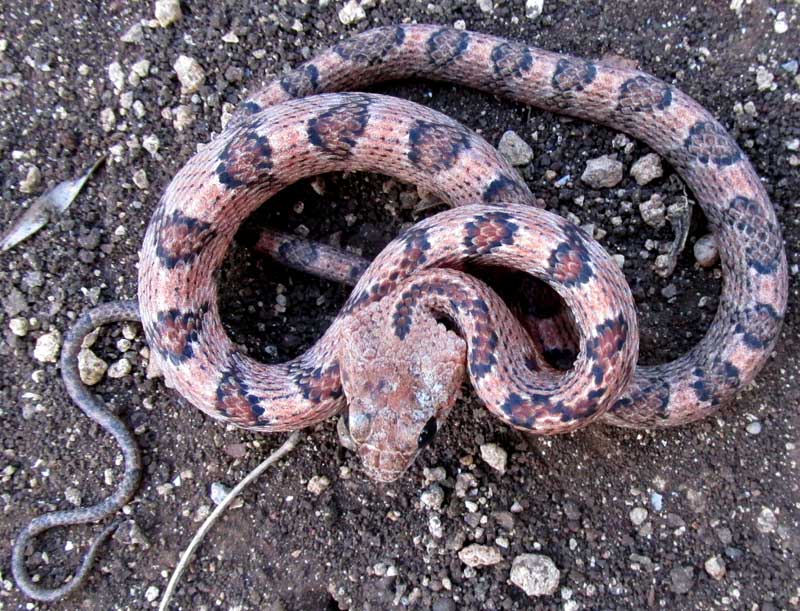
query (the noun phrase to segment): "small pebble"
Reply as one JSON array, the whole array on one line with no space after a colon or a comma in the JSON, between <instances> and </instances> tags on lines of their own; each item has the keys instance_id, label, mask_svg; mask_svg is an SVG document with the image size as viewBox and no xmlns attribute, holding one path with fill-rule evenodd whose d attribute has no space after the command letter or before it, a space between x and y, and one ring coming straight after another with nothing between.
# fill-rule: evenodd
<instances>
[{"instance_id":1,"label":"small pebble","mask_svg":"<svg viewBox=\"0 0 800 611\"><path fill-rule=\"evenodd\" d=\"M525 14L528 19L537 19L543 13L544 0L526 0L525 7Z\"/></svg>"},{"instance_id":2,"label":"small pebble","mask_svg":"<svg viewBox=\"0 0 800 611\"><path fill-rule=\"evenodd\" d=\"M494 8L492 0L477 0L477 4L479 9L484 13L492 13Z\"/></svg>"},{"instance_id":3,"label":"small pebble","mask_svg":"<svg viewBox=\"0 0 800 611\"><path fill-rule=\"evenodd\" d=\"M22 317L14 317L9 322L9 327L12 333L16 336L21 337L25 337L29 331L30 327L27 319Z\"/></svg>"},{"instance_id":4,"label":"small pebble","mask_svg":"<svg viewBox=\"0 0 800 611\"><path fill-rule=\"evenodd\" d=\"M444 491L440 485L436 484L433 484L420 494L420 501L423 507L434 510L440 509L444 501Z\"/></svg>"},{"instance_id":5,"label":"small pebble","mask_svg":"<svg viewBox=\"0 0 800 611\"><path fill-rule=\"evenodd\" d=\"M691 590L694 583L694 569L690 566L680 566L672 569L669 574L670 580L670 588L673 593L680 594L686 594Z\"/></svg>"},{"instance_id":6,"label":"small pebble","mask_svg":"<svg viewBox=\"0 0 800 611\"><path fill-rule=\"evenodd\" d=\"M761 532L767 534L775 531L778 525L778 521L774 511L767 507L762 507L761 511L757 517L756 522L756 528Z\"/></svg>"},{"instance_id":7,"label":"small pebble","mask_svg":"<svg viewBox=\"0 0 800 611\"><path fill-rule=\"evenodd\" d=\"M480 445L481 458L490 466L502 474L505 472L508 456L506 451L498 445L493 443Z\"/></svg>"},{"instance_id":8,"label":"small pebble","mask_svg":"<svg viewBox=\"0 0 800 611\"><path fill-rule=\"evenodd\" d=\"M521 554L513 560L510 576L510 581L515 585L521 588L528 596L533 597L552 595L558 588L560 580L560 571L549 557L538 554Z\"/></svg>"},{"instance_id":9,"label":"small pebble","mask_svg":"<svg viewBox=\"0 0 800 611\"><path fill-rule=\"evenodd\" d=\"M187 105L179 105L172 111L173 119L173 127L178 131L182 131L193 123L195 116L191 106Z\"/></svg>"},{"instance_id":10,"label":"small pebble","mask_svg":"<svg viewBox=\"0 0 800 611\"><path fill-rule=\"evenodd\" d=\"M612 258L616 264L620 269L623 269L625 264L625 260L626 260L624 255L618 253L613 255L612 254Z\"/></svg>"},{"instance_id":11,"label":"small pebble","mask_svg":"<svg viewBox=\"0 0 800 611\"><path fill-rule=\"evenodd\" d=\"M218 506L230 492L230 488L219 482L213 482L210 487L210 496L213 502ZM243 506L243 501L241 497L238 497L231 502L230 508L235 508Z\"/></svg>"},{"instance_id":12,"label":"small pebble","mask_svg":"<svg viewBox=\"0 0 800 611\"><path fill-rule=\"evenodd\" d=\"M654 153L650 153L636 161L631 168L630 172L639 185L644 185L659 177L663 176L663 169L660 157Z\"/></svg>"},{"instance_id":13,"label":"small pebble","mask_svg":"<svg viewBox=\"0 0 800 611\"><path fill-rule=\"evenodd\" d=\"M19 191L26 194L33 193L39 187L41 180L41 172L37 166L30 166L27 170L26 176L19 184Z\"/></svg>"},{"instance_id":14,"label":"small pebble","mask_svg":"<svg viewBox=\"0 0 800 611\"><path fill-rule=\"evenodd\" d=\"M155 586L149 586L145 592L144 596L147 602L153 602L157 600L160 594L159 588Z\"/></svg>"},{"instance_id":15,"label":"small pebble","mask_svg":"<svg viewBox=\"0 0 800 611\"><path fill-rule=\"evenodd\" d=\"M639 204L640 215L646 224L657 229L663 227L666 221L666 211L664 199L661 195L653 194L648 200Z\"/></svg>"},{"instance_id":16,"label":"small pebble","mask_svg":"<svg viewBox=\"0 0 800 611\"><path fill-rule=\"evenodd\" d=\"M428 529L432 537L439 539L442 538L444 534L444 530L442 525L441 518L437 514L433 514L429 516L428 523Z\"/></svg>"},{"instance_id":17,"label":"small pebble","mask_svg":"<svg viewBox=\"0 0 800 611\"><path fill-rule=\"evenodd\" d=\"M109 365L107 373L108 377L116 379L124 377L131 373L132 366L129 360L125 358L123 358Z\"/></svg>"},{"instance_id":18,"label":"small pebble","mask_svg":"<svg viewBox=\"0 0 800 611\"><path fill-rule=\"evenodd\" d=\"M132 179L135 186L142 190L146 190L149 186L149 181L145 169L141 169L136 171L133 175Z\"/></svg>"},{"instance_id":19,"label":"small pebble","mask_svg":"<svg viewBox=\"0 0 800 611\"><path fill-rule=\"evenodd\" d=\"M498 147L499 152L514 166L524 166L531 162L533 158L533 149L518 135L514 131L508 130L502 136L499 142Z\"/></svg>"},{"instance_id":20,"label":"small pebble","mask_svg":"<svg viewBox=\"0 0 800 611\"><path fill-rule=\"evenodd\" d=\"M586 167L581 177L581 180L594 188L608 188L616 186L622 179L623 175L623 164L610 155L603 155L603 156L593 159L587 161Z\"/></svg>"},{"instance_id":21,"label":"small pebble","mask_svg":"<svg viewBox=\"0 0 800 611\"><path fill-rule=\"evenodd\" d=\"M475 568L483 566L490 566L501 562L503 558L499 550L495 547L476 544L472 544L462 549L458 552L459 559L468 566Z\"/></svg>"},{"instance_id":22,"label":"small pebble","mask_svg":"<svg viewBox=\"0 0 800 611\"><path fill-rule=\"evenodd\" d=\"M316 476L311 477L307 485L307 490L313 494L318 496L327 489L330 485L330 481L328 477L315 475Z\"/></svg>"},{"instance_id":23,"label":"small pebble","mask_svg":"<svg viewBox=\"0 0 800 611\"><path fill-rule=\"evenodd\" d=\"M90 387L100 382L108 369L108 364L97 356L91 349L82 349L78 355L78 366L79 376L82 382Z\"/></svg>"},{"instance_id":24,"label":"small pebble","mask_svg":"<svg viewBox=\"0 0 800 611\"><path fill-rule=\"evenodd\" d=\"M179 0L156 0L155 5L155 17L161 27L165 28L182 18L182 12Z\"/></svg>"},{"instance_id":25,"label":"small pebble","mask_svg":"<svg viewBox=\"0 0 800 611\"><path fill-rule=\"evenodd\" d=\"M120 39L123 43L134 44L138 44L144 42L144 33L143 28L140 22L136 22L122 35Z\"/></svg>"},{"instance_id":26,"label":"small pebble","mask_svg":"<svg viewBox=\"0 0 800 611\"><path fill-rule=\"evenodd\" d=\"M64 492L65 499L74 506L80 506L82 501L82 497L81 493L77 488L73 487L67 487Z\"/></svg>"},{"instance_id":27,"label":"small pebble","mask_svg":"<svg viewBox=\"0 0 800 611\"><path fill-rule=\"evenodd\" d=\"M107 73L108 77L117 92L122 91L125 85L125 75L122 66L117 60L107 66Z\"/></svg>"},{"instance_id":28,"label":"small pebble","mask_svg":"<svg viewBox=\"0 0 800 611\"><path fill-rule=\"evenodd\" d=\"M640 507L636 507L630 511L629 517L631 521L635 526L639 526L647 520L648 516L648 511L644 508Z\"/></svg>"},{"instance_id":29,"label":"small pebble","mask_svg":"<svg viewBox=\"0 0 800 611\"><path fill-rule=\"evenodd\" d=\"M351 25L359 22L366 18L366 13L363 7L355 0L348 0L340 10L338 14L339 21L344 25Z\"/></svg>"},{"instance_id":30,"label":"small pebble","mask_svg":"<svg viewBox=\"0 0 800 611\"><path fill-rule=\"evenodd\" d=\"M711 234L707 234L698 239L693 246L693 250L695 258L699 265L706 268L714 266L719 259L719 251L715 237Z\"/></svg>"},{"instance_id":31,"label":"small pebble","mask_svg":"<svg viewBox=\"0 0 800 611\"><path fill-rule=\"evenodd\" d=\"M181 84L181 92L184 94L191 94L197 92L203 84L205 80L205 73L201 65L194 58L184 55L180 55L173 65L175 71Z\"/></svg>"},{"instance_id":32,"label":"small pebble","mask_svg":"<svg viewBox=\"0 0 800 611\"><path fill-rule=\"evenodd\" d=\"M746 427L747 432L752 435L756 435L760 434L762 430L762 424L758 421L753 421L748 423Z\"/></svg>"},{"instance_id":33,"label":"small pebble","mask_svg":"<svg viewBox=\"0 0 800 611\"><path fill-rule=\"evenodd\" d=\"M762 66L758 66L756 73L756 81L757 87L759 91L769 90L773 86L774 82L774 75L766 67Z\"/></svg>"},{"instance_id":34,"label":"small pebble","mask_svg":"<svg viewBox=\"0 0 800 611\"><path fill-rule=\"evenodd\" d=\"M676 286L671 283L662 289L660 292L662 296L668 299L671 299L677 296L678 290Z\"/></svg>"},{"instance_id":35,"label":"small pebble","mask_svg":"<svg viewBox=\"0 0 800 611\"><path fill-rule=\"evenodd\" d=\"M41 336L37 339L33 354L34 358L40 362L47 363L54 363L57 361L61 346L61 335L59 331L55 329Z\"/></svg>"},{"instance_id":36,"label":"small pebble","mask_svg":"<svg viewBox=\"0 0 800 611\"><path fill-rule=\"evenodd\" d=\"M704 568L709 575L716 580L720 580L726 575L726 566L724 560L719 556L715 555L706 560L704 564Z\"/></svg>"}]
</instances>

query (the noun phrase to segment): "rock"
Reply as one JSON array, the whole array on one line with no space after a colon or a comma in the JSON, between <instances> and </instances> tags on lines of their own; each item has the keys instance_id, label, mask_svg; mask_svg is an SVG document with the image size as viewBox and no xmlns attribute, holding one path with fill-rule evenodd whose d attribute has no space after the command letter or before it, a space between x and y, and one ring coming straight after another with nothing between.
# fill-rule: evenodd
<instances>
[{"instance_id":1,"label":"rock","mask_svg":"<svg viewBox=\"0 0 800 611\"><path fill-rule=\"evenodd\" d=\"M187 105L180 105L173 110L173 127L178 131L182 131L193 123L195 117L191 106Z\"/></svg>"},{"instance_id":2,"label":"rock","mask_svg":"<svg viewBox=\"0 0 800 611\"><path fill-rule=\"evenodd\" d=\"M787 20L786 14L784 11L780 11L777 16L775 21L773 25L774 32L778 34L782 34L788 31L789 27Z\"/></svg>"},{"instance_id":3,"label":"rock","mask_svg":"<svg viewBox=\"0 0 800 611\"><path fill-rule=\"evenodd\" d=\"M158 137L154 135L150 134L143 137L142 142L142 146L153 158L158 158L158 152L160 145L160 141Z\"/></svg>"},{"instance_id":4,"label":"rock","mask_svg":"<svg viewBox=\"0 0 800 611\"><path fill-rule=\"evenodd\" d=\"M19 191L26 194L29 194L33 192L39 187L41 180L41 172L37 166L31 165L33 166L28 167L25 178L19 183Z\"/></svg>"},{"instance_id":5,"label":"rock","mask_svg":"<svg viewBox=\"0 0 800 611\"><path fill-rule=\"evenodd\" d=\"M363 7L355 0L348 0L340 10L338 16L340 22L345 25L351 25L359 22L366 18L366 13Z\"/></svg>"},{"instance_id":6,"label":"rock","mask_svg":"<svg viewBox=\"0 0 800 611\"><path fill-rule=\"evenodd\" d=\"M758 66L756 73L756 82L758 90L762 91L771 89L774 83L774 75L764 66Z\"/></svg>"},{"instance_id":7,"label":"rock","mask_svg":"<svg viewBox=\"0 0 800 611\"><path fill-rule=\"evenodd\" d=\"M224 500L231 490L221 482L213 482L210 487L210 496L213 502L218 505ZM232 509L243 506L243 501L241 497L238 497L232 501L229 507Z\"/></svg>"},{"instance_id":8,"label":"rock","mask_svg":"<svg viewBox=\"0 0 800 611\"><path fill-rule=\"evenodd\" d=\"M159 596L160 592L158 587L154 586L149 586L145 592L144 596L147 602L153 602L157 600Z\"/></svg>"},{"instance_id":9,"label":"rock","mask_svg":"<svg viewBox=\"0 0 800 611\"><path fill-rule=\"evenodd\" d=\"M441 518L437 514L433 514L429 516L428 525L428 529L432 537L439 539L442 538L444 534L444 530L441 522Z\"/></svg>"},{"instance_id":10,"label":"rock","mask_svg":"<svg viewBox=\"0 0 800 611\"><path fill-rule=\"evenodd\" d=\"M445 498L444 491L441 486L437 484L433 484L420 495L420 501L423 507L434 510L438 510L441 508Z\"/></svg>"},{"instance_id":11,"label":"rock","mask_svg":"<svg viewBox=\"0 0 800 611\"><path fill-rule=\"evenodd\" d=\"M501 562L503 558L499 550L494 547L477 544L473 544L461 549L458 553L459 559L468 566L475 568L483 566L490 566Z\"/></svg>"},{"instance_id":12,"label":"rock","mask_svg":"<svg viewBox=\"0 0 800 611\"><path fill-rule=\"evenodd\" d=\"M9 322L9 327L11 331L14 335L18 337L22 337L26 336L29 330L29 324L28 320L22 317L14 317Z\"/></svg>"},{"instance_id":13,"label":"rock","mask_svg":"<svg viewBox=\"0 0 800 611\"><path fill-rule=\"evenodd\" d=\"M707 573L716 580L720 580L726 575L726 566L724 560L719 556L713 556L705 561L704 566Z\"/></svg>"},{"instance_id":14,"label":"rock","mask_svg":"<svg viewBox=\"0 0 800 611\"><path fill-rule=\"evenodd\" d=\"M514 166L524 166L531 162L533 158L533 149L518 135L514 131L508 130L502 136L499 142L498 147L499 152Z\"/></svg>"},{"instance_id":15,"label":"rock","mask_svg":"<svg viewBox=\"0 0 800 611\"><path fill-rule=\"evenodd\" d=\"M766 534L774 532L778 525L777 517L772 509L764 506L756 519L756 527L759 532Z\"/></svg>"},{"instance_id":16,"label":"rock","mask_svg":"<svg viewBox=\"0 0 800 611\"><path fill-rule=\"evenodd\" d=\"M657 229L663 227L666 222L666 212L664 198L660 195L654 194L645 202L639 203L639 210L643 220L648 225Z\"/></svg>"},{"instance_id":17,"label":"rock","mask_svg":"<svg viewBox=\"0 0 800 611\"><path fill-rule=\"evenodd\" d=\"M330 480L325 476L316 476L311 477L307 485L307 490L313 494L318 496L327 489L330 485Z\"/></svg>"},{"instance_id":18,"label":"rock","mask_svg":"<svg viewBox=\"0 0 800 611\"><path fill-rule=\"evenodd\" d=\"M746 427L747 432L752 435L759 435L762 430L762 424L758 421L753 421L748 423Z\"/></svg>"},{"instance_id":19,"label":"rock","mask_svg":"<svg viewBox=\"0 0 800 611\"><path fill-rule=\"evenodd\" d=\"M701 491L689 488L686 492L687 499L689 506L693 512L699 514L704 513L707 507L707 496Z\"/></svg>"},{"instance_id":20,"label":"rock","mask_svg":"<svg viewBox=\"0 0 800 611\"><path fill-rule=\"evenodd\" d=\"M648 511L644 508L640 507L636 507L630 511L629 517L631 521L635 526L639 526L647 520L648 516Z\"/></svg>"},{"instance_id":21,"label":"rock","mask_svg":"<svg viewBox=\"0 0 800 611\"><path fill-rule=\"evenodd\" d=\"M660 157L654 153L650 153L636 161L631 168L630 173L639 185L644 185L659 177L663 176L663 169Z\"/></svg>"},{"instance_id":22,"label":"rock","mask_svg":"<svg viewBox=\"0 0 800 611\"><path fill-rule=\"evenodd\" d=\"M82 349L78 355L78 368L81 381L88 386L93 386L100 382L108 369L108 364L103 360L96 356L92 350L88 349Z\"/></svg>"},{"instance_id":23,"label":"rock","mask_svg":"<svg viewBox=\"0 0 800 611\"><path fill-rule=\"evenodd\" d=\"M179 0L156 0L155 5L155 17L161 27L165 28L182 18L182 12Z\"/></svg>"},{"instance_id":24,"label":"rock","mask_svg":"<svg viewBox=\"0 0 800 611\"><path fill-rule=\"evenodd\" d=\"M706 268L711 267L719 260L719 252L715 237L711 234L707 234L698 239L695 243L693 249L695 258L699 265Z\"/></svg>"},{"instance_id":25,"label":"rock","mask_svg":"<svg viewBox=\"0 0 800 611\"><path fill-rule=\"evenodd\" d=\"M73 487L67 487L64 492L65 499L71 504L76 507L80 506L82 501L82 497L81 493L77 488Z\"/></svg>"},{"instance_id":26,"label":"rock","mask_svg":"<svg viewBox=\"0 0 800 611\"><path fill-rule=\"evenodd\" d=\"M125 75L121 65L117 60L108 65L107 72L108 77L117 92L122 91L125 85Z\"/></svg>"},{"instance_id":27,"label":"rock","mask_svg":"<svg viewBox=\"0 0 800 611\"><path fill-rule=\"evenodd\" d=\"M480 445L481 456L484 461L491 467L501 473L501 474L505 472L508 455L506 451L496 444L490 443L488 444Z\"/></svg>"},{"instance_id":28,"label":"rock","mask_svg":"<svg viewBox=\"0 0 800 611\"><path fill-rule=\"evenodd\" d=\"M616 264L620 269L623 269L625 264L625 259L624 255L618 253L613 255L612 255L611 259L612 258Z\"/></svg>"},{"instance_id":29,"label":"rock","mask_svg":"<svg viewBox=\"0 0 800 611\"><path fill-rule=\"evenodd\" d=\"M510 582L519 587L529 596L534 597L552 595L557 590L560 580L560 572L554 563L549 557L538 554L521 554L513 560L510 576Z\"/></svg>"},{"instance_id":30,"label":"rock","mask_svg":"<svg viewBox=\"0 0 800 611\"><path fill-rule=\"evenodd\" d=\"M526 0L525 7L525 14L528 19L537 19L543 13L543 8L544 0Z\"/></svg>"},{"instance_id":31,"label":"rock","mask_svg":"<svg viewBox=\"0 0 800 611\"><path fill-rule=\"evenodd\" d=\"M678 295L678 288L673 284L671 283L665 287L660 291L661 295L667 299L671 299Z\"/></svg>"},{"instance_id":32,"label":"rock","mask_svg":"<svg viewBox=\"0 0 800 611\"><path fill-rule=\"evenodd\" d=\"M680 594L686 594L691 590L694 583L694 569L690 566L680 566L672 569L669 574L670 580L670 589L673 593Z\"/></svg>"},{"instance_id":33,"label":"rock","mask_svg":"<svg viewBox=\"0 0 800 611\"><path fill-rule=\"evenodd\" d=\"M477 486L477 482L474 476L468 473L460 473L456 479L455 488L456 496L459 498L464 498L469 490Z\"/></svg>"},{"instance_id":34,"label":"rock","mask_svg":"<svg viewBox=\"0 0 800 611\"><path fill-rule=\"evenodd\" d=\"M39 337L36 342L33 355L36 360L45 363L54 363L57 361L61 346L61 335L58 330L54 329L53 330Z\"/></svg>"},{"instance_id":35,"label":"rock","mask_svg":"<svg viewBox=\"0 0 800 611\"><path fill-rule=\"evenodd\" d=\"M477 5L480 10L484 13L490 14L494 11L494 6L492 0L477 0Z\"/></svg>"},{"instance_id":36,"label":"rock","mask_svg":"<svg viewBox=\"0 0 800 611\"><path fill-rule=\"evenodd\" d=\"M140 22L136 22L122 35L120 39L123 43L134 44L138 44L144 42L144 33L142 25Z\"/></svg>"},{"instance_id":37,"label":"rock","mask_svg":"<svg viewBox=\"0 0 800 611\"><path fill-rule=\"evenodd\" d=\"M129 360L124 357L109 365L107 373L110 378L118 379L126 376L131 373L132 366Z\"/></svg>"},{"instance_id":38,"label":"rock","mask_svg":"<svg viewBox=\"0 0 800 611\"><path fill-rule=\"evenodd\" d=\"M184 55L180 55L173 65L173 68L181 84L181 92L184 94L189 94L197 92L203 84L205 80L205 73L201 65L194 58Z\"/></svg>"},{"instance_id":39,"label":"rock","mask_svg":"<svg viewBox=\"0 0 800 611\"><path fill-rule=\"evenodd\" d=\"M581 176L581 180L594 188L608 188L616 186L622 179L623 175L623 164L610 155L603 155L603 156L593 159L587 161L586 168Z\"/></svg>"},{"instance_id":40,"label":"rock","mask_svg":"<svg viewBox=\"0 0 800 611\"><path fill-rule=\"evenodd\" d=\"M146 190L149 186L149 181L145 169L139 169L133 174L132 178L134 185L138 188L142 190Z\"/></svg>"}]
</instances>

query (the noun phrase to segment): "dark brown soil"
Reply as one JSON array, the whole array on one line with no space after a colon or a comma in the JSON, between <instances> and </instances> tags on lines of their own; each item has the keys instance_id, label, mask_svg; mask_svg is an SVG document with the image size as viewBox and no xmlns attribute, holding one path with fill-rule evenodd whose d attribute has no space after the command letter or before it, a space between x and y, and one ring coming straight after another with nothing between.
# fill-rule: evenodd
<instances>
[{"instance_id":1,"label":"dark brown soil","mask_svg":"<svg viewBox=\"0 0 800 611\"><path fill-rule=\"evenodd\" d=\"M800 606L800 497L797 477L800 324L796 313L800 171L786 143L800 136L800 85L787 62L800 59L800 4L754 0L737 16L727 2L606 2L547 0L540 19L527 20L521 0L499 0L490 14L471 2L382 2L355 26L343 26L336 17L341 3L193 2L183 4L184 18L168 28L144 28L142 43L124 44L119 38L133 23L153 17L152 2L3 2L0 35L8 47L0 55L0 221L5 227L29 198L17 188L31 163L41 170L45 187L70 178L118 143L122 155L102 168L66 215L0 259L0 285L3 365L0 372L2 462L0 466L0 609L32 609L10 581L10 542L28 518L54 508L69 508L63 491L77 487L85 504L109 495L106 470L119 474L118 452L108 437L69 403L56 367L33 359L34 340L52 327L61 330L95 302L136 296L137 251L151 212L173 173L219 128L222 106L350 32L405 20L450 24L463 18L468 28L516 38L544 48L595 57L610 53L629 58L687 92L716 114L745 148L776 205L793 271L788 317L776 353L755 383L715 417L674 431L634 432L597 426L572 435L527 441L497 422L468 393L434 443L400 482L382 487L365 478L355 457L337 445L332 421L310 431L298 449L244 492L244 506L230 511L210 533L179 586L173 609L360 609L699 608L782 609ZM478 131L493 144L510 128L534 146L536 157L523 174L550 209L607 230L607 250L623 254L641 317L643 362L654 363L679 355L699 340L713 315L719 283L712 271L696 268L689 246L672 278L660 279L640 253L646 239L669 240L668 228L658 232L643 224L635 204L659 192L669 201L682 195L681 185L667 177L640 188L628 174L616 189L593 192L578 180L587 160L614 151L629 166L648 151L639 143L628 154L613 147L614 131L554 116L451 85L404 81L375 89L431 105ZM194 530L213 481L232 486L283 440L224 428L185 403L158 380L144 380L139 339L133 346L134 373L97 386L107 404L135 429L146 463L145 477L128 513L150 542L146 549L120 537L106 546L85 588L52 609L147 609L147 588L162 589ZM237 247L225 269L221 302L231 334L261 360L279 360L296 354L319 337L348 294L345 288L294 273ZM325 196L318 196L307 181L289 189L258 220L293 231L305 224L313 239L332 240L372 256L414 216L400 205L404 184L385 189L383 176L325 176ZM40 538L28 565L48 583L60 583L73 569L97 526L56 530ZM560 590L551 597L531 600L508 580L512 558L531 551L548 555L561 570ZM106 66L119 60L126 75L140 58L151 61L150 75L132 90L146 115L122 114ZM425 466L444 468L443 538L433 539L420 495L427 486ZM208 74L197 99L182 98L172 65L180 53L195 56ZM470 542L499 545L505 561L488 568L466 571L456 551ZM502 476L480 459L480 444L496 442L509 452L509 469ZM184 103L192 109L195 121L181 133L161 113ZM459 473L471 473L478 482L466 498L479 506L472 514L453 488ZM160 138L160 160L125 143L151 134ZM11 317L37 318L41 325L20 339L8 330ZM703 566L713 555L723 558L727 574L715 581ZM332 486L317 497L305 487L314 475L328 476ZM774 91L757 89L757 66L774 74ZM99 352L109 362L117 359L118 328ZM114 108L118 126L106 133L99 117L103 108ZM561 189L544 177L547 169L574 179ZM648 509L648 521L636 527L628 516L635 506ZM689 242L704 234L703 216L696 212ZM285 286L286 312L274 309L278 284ZM131 177L144 168L150 188L136 188ZM789 31L777 35L772 25L784 10ZM736 113L734 106L751 102L754 112ZM238 45L220 40L233 29ZM507 514L516 501L524 510Z\"/></svg>"}]
</instances>

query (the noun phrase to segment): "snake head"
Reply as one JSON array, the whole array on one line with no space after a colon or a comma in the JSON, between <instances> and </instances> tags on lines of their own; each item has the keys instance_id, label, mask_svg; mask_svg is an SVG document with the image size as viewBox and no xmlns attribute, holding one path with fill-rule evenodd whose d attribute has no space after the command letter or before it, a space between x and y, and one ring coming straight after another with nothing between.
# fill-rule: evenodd
<instances>
[{"instance_id":1,"label":"snake head","mask_svg":"<svg viewBox=\"0 0 800 611\"><path fill-rule=\"evenodd\" d=\"M456 399L465 374L466 344L461 338L431 317L418 317L402 340L394 331L390 315L381 304L392 300L385 299L350 317L343 331L339 359L342 382L348 405L345 426L339 426L343 444L357 452L368 475L379 481L388 482L397 479L411 464L421 449L430 444Z\"/></svg>"}]
</instances>

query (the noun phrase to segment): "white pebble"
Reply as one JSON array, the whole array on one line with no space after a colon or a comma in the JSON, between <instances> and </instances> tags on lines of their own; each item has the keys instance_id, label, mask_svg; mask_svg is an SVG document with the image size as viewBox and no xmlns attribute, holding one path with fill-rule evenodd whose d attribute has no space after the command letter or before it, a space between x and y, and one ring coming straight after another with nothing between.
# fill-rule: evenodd
<instances>
[{"instance_id":1,"label":"white pebble","mask_svg":"<svg viewBox=\"0 0 800 611\"><path fill-rule=\"evenodd\" d=\"M720 580L726 575L726 566L724 560L718 556L713 556L705 561L704 566L707 573L716 580Z\"/></svg>"},{"instance_id":2,"label":"white pebble","mask_svg":"<svg viewBox=\"0 0 800 611\"><path fill-rule=\"evenodd\" d=\"M501 473L501 474L505 472L508 456L506 451L498 445L493 443L480 445L481 456L484 461L491 467Z\"/></svg>"},{"instance_id":3,"label":"white pebble","mask_svg":"<svg viewBox=\"0 0 800 611\"><path fill-rule=\"evenodd\" d=\"M705 267L711 267L716 264L719 258L719 252L715 237L711 234L707 234L696 241L693 247L694 256L700 266Z\"/></svg>"},{"instance_id":4,"label":"white pebble","mask_svg":"<svg viewBox=\"0 0 800 611\"><path fill-rule=\"evenodd\" d=\"M146 601L150 602L154 602L158 598L160 593L159 589L155 586L149 586L145 592L144 596L145 596Z\"/></svg>"},{"instance_id":5,"label":"white pebble","mask_svg":"<svg viewBox=\"0 0 800 611\"><path fill-rule=\"evenodd\" d=\"M181 92L184 94L189 94L197 92L203 84L205 80L205 73L201 65L194 58L184 55L180 55L173 65L175 71L181 84Z\"/></svg>"},{"instance_id":6,"label":"white pebble","mask_svg":"<svg viewBox=\"0 0 800 611\"><path fill-rule=\"evenodd\" d=\"M108 369L108 364L97 356L94 352L89 349L82 349L78 355L78 370L81 381L88 386L92 386L100 382Z\"/></svg>"},{"instance_id":7,"label":"white pebble","mask_svg":"<svg viewBox=\"0 0 800 611\"><path fill-rule=\"evenodd\" d=\"M501 562L503 559L502 555L498 549L494 547L476 544L472 544L462 549L458 553L459 559L468 566L475 568L483 566L490 566Z\"/></svg>"},{"instance_id":8,"label":"white pebble","mask_svg":"<svg viewBox=\"0 0 800 611\"><path fill-rule=\"evenodd\" d=\"M61 347L61 335L59 331L55 329L41 336L37 339L33 355L36 360L46 363L56 363Z\"/></svg>"},{"instance_id":9,"label":"white pebble","mask_svg":"<svg viewBox=\"0 0 800 611\"><path fill-rule=\"evenodd\" d=\"M345 25L351 25L359 22L366 18L366 13L363 7L355 0L348 0L338 13L338 17L341 23Z\"/></svg>"},{"instance_id":10,"label":"white pebble","mask_svg":"<svg viewBox=\"0 0 800 611\"><path fill-rule=\"evenodd\" d=\"M313 494L318 496L327 489L330 485L330 480L325 476L318 476L314 475L316 476L311 477L307 485L307 490Z\"/></svg>"},{"instance_id":11,"label":"white pebble","mask_svg":"<svg viewBox=\"0 0 800 611\"><path fill-rule=\"evenodd\" d=\"M629 517L631 521L635 526L639 526L644 523L647 519L648 515L648 511L644 508L640 507L636 507L630 511Z\"/></svg>"},{"instance_id":12,"label":"white pebble","mask_svg":"<svg viewBox=\"0 0 800 611\"><path fill-rule=\"evenodd\" d=\"M663 175L663 169L660 157L654 153L650 153L636 161L632 166L630 172L639 185L644 185Z\"/></svg>"},{"instance_id":13,"label":"white pebble","mask_svg":"<svg viewBox=\"0 0 800 611\"><path fill-rule=\"evenodd\" d=\"M29 325L28 320L22 317L14 317L9 322L9 327L11 331L15 336L22 337L26 336L29 330Z\"/></svg>"},{"instance_id":14,"label":"white pebble","mask_svg":"<svg viewBox=\"0 0 800 611\"><path fill-rule=\"evenodd\" d=\"M585 169L581 177L581 180L594 188L613 187L617 185L622 179L623 175L623 164L610 155L603 155L603 156L593 159L587 161Z\"/></svg>"},{"instance_id":15,"label":"white pebble","mask_svg":"<svg viewBox=\"0 0 800 611\"><path fill-rule=\"evenodd\" d=\"M115 89L115 90L120 91L124 88L125 80L125 75L121 65L119 62L115 61L108 65L107 70L108 77Z\"/></svg>"},{"instance_id":16,"label":"white pebble","mask_svg":"<svg viewBox=\"0 0 800 611\"><path fill-rule=\"evenodd\" d=\"M123 358L113 363L109 366L107 374L111 378L121 378L127 375L131 372L132 367L130 362L125 358Z\"/></svg>"},{"instance_id":17,"label":"white pebble","mask_svg":"<svg viewBox=\"0 0 800 611\"><path fill-rule=\"evenodd\" d=\"M543 10L544 0L526 0L525 7L525 14L528 19L536 19L542 14Z\"/></svg>"},{"instance_id":18,"label":"white pebble","mask_svg":"<svg viewBox=\"0 0 800 611\"><path fill-rule=\"evenodd\" d=\"M182 17L182 12L179 0L156 0L155 5L155 17L161 27L164 29Z\"/></svg>"},{"instance_id":19,"label":"white pebble","mask_svg":"<svg viewBox=\"0 0 800 611\"><path fill-rule=\"evenodd\" d=\"M551 559L547 556L536 554L521 554L513 560L510 576L511 582L519 587L529 596L535 597L548 595L552 595L558 588L560 580L560 572Z\"/></svg>"}]
</instances>

